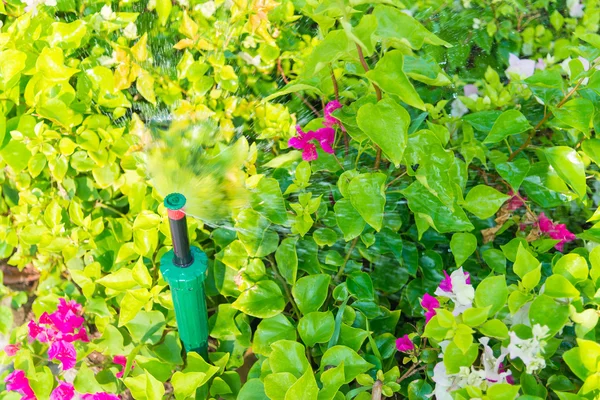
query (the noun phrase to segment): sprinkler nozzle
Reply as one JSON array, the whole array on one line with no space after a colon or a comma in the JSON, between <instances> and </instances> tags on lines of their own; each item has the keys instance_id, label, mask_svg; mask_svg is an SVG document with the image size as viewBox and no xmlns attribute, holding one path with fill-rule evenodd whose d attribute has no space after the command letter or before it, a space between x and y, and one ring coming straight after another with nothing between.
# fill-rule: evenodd
<instances>
[{"instance_id":1,"label":"sprinkler nozzle","mask_svg":"<svg viewBox=\"0 0 600 400\"><path fill-rule=\"evenodd\" d=\"M183 209L186 203L186 197L179 193L170 193L164 200L164 204L168 211L168 215L174 254L173 262L176 266L183 267L189 266L193 261L187 230L186 216Z\"/></svg>"}]
</instances>

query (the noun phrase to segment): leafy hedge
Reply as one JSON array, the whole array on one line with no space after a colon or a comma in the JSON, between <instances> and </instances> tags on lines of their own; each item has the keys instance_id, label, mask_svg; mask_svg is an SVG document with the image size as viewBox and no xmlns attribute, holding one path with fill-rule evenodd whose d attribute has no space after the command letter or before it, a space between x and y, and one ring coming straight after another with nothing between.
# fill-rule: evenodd
<instances>
[{"instance_id":1,"label":"leafy hedge","mask_svg":"<svg viewBox=\"0 0 600 400\"><path fill-rule=\"evenodd\" d=\"M594 135L600 124L600 7L596 1L373 1L152 1L114 4L68 0L11 0L0 2L0 156L2 160L0 254L20 270L31 264L42 274L31 303L33 319L15 330L9 305L0 307L0 328L10 339L3 356L6 389L1 398L110 399L109 393L129 393L134 399L378 399L383 398L435 399L596 398L600 395L597 333L600 260L597 197L600 142ZM170 293L156 265L171 245L162 197L170 190L182 190L190 200L189 236L211 259L207 284L211 342L209 362L194 354L182 355ZM1 294L16 308L26 305L27 295L4 286Z\"/></svg>"}]
</instances>

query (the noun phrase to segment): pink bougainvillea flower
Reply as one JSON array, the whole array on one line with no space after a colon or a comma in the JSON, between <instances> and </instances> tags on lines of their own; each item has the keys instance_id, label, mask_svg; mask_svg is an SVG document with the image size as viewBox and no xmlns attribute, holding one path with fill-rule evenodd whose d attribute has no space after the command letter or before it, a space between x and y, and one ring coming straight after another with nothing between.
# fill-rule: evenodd
<instances>
[{"instance_id":1,"label":"pink bougainvillea flower","mask_svg":"<svg viewBox=\"0 0 600 400\"><path fill-rule=\"evenodd\" d=\"M24 371L20 370L16 370L11 373L5 378L6 390L11 391L19 392L22 396L21 400L36 400L36 396L31 388L27 377L26 376Z\"/></svg>"},{"instance_id":2,"label":"pink bougainvillea flower","mask_svg":"<svg viewBox=\"0 0 600 400\"><path fill-rule=\"evenodd\" d=\"M80 397L84 400L120 400L120 399L117 395L104 392L98 392L100 393L90 394L84 394Z\"/></svg>"},{"instance_id":3,"label":"pink bougainvillea flower","mask_svg":"<svg viewBox=\"0 0 600 400\"><path fill-rule=\"evenodd\" d=\"M538 218L538 226L541 232L547 234L551 238L559 241L555 246L556 249L562 252L565 244L572 241L576 239L576 236L568 230L565 224L556 224L552 221L546 217L544 213L541 213Z\"/></svg>"},{"instance_id":4,"label":"pink bougainvillea flower","mask_svg":"<svg viewBox=\"0 0 600 400\"><path fill-rule=\"evenodd\" d=\"M81 314L82 310L82 306L74 300L67 301L63 298L59 298L59 304L57 307L57 312L62 315L66 314L70 311L74 314L78 315Z\"/></svg>"},{"instance_id":5,"label":"pink bougainvillea flower","mask_svg":"<svg viewBox=\"0 0 600 400\"><path fill-rule=\"evenodd\" d=\"M63 381L59 381L58 386L51 392L50 400L72 400L75 396L75 391L74 386L70 383Z\"/></svg>"},{"instance_id":6,"label":"pink bougainvillea flower","mask_svg":"<svg viewBox=\"0 0 600 400\"><path fill-rule=\"evenodd\" d=\"M124 368L119 372L116 375L117 378L121 378L123 377L127 362L127 358L125 356L121 355L117 355L113 357L113 363L120 365ZM132 366L133 370L134 366Z\"/></svg>"},{"instance_id":7,"label":"pink bougainvillea flower","mask_svg":"<svg viewBox=\"0 0 600 400\"><path fill-rule=\"evenodd\" d=\"M512 196L509 200L507 204L507 209L510 211L514 211L518 209L524 205L523 199L524 200L526 200L526 198L519 196L514 193L511 189L508 193L509 196Z\"/></svg>"},{"instance_id":8,"label":"pink bougainvillea flower","mask_svg":"<svg viewBox=\"0 0 600 400\"><path fill-rule=\"evenodd\" d=\"M79 316L69 309L65 312L57 311L49 316L54 326L62 333L66 334L70 334L74 333L76 329L80 328L84 322L84 318Z\"/></svg>"},{"instance_id":9,"label":"pink bougainvillea flower","mask_svg":"<svg viewBox=\"0 0 600 400\"><path fill-rule=\"evenodd\" d=\"M28 328L30 337L39 341L43 343L47 343L49 340L48 333L47 335L47 330L39 325L33 320L31 320L28 324Z\"/></svg>"},{"instance_id":10,"label":"pink bougainvillea flower","mask_svg":"<svg viewBox=\"0 0 600 400\"><path fill-rule=\"evenodd\" d=\"M48 351L48 355L50 360L56 359L62 364L63 370L68 370L74 367L76 363L76 352L74 347L72 343L67 342L63 340L57 340L52 343Z\"/></svg>"},{"instance_id":11,"label":"pink bougainvillea flower","mask_svg":"<svg viewBox=\"0 0 600 400\"><path fill-rule=\"evenodd\" d=\"M76 334L67 334L63 336L63 339L68 342L72 342L77 341L86 342L86 343L90 341L87 332L85 328L81 328Z\"/></svg>"},{"instance_id":12,"label":"pink bougainvillea flower","mask_svg":"<svg viewBox=\"0 0 600 400\"><path fill-rule=\"evenodd\" d=\"M335 131L332 127L321 128L315 131L304 132L300 126L296 127L298 134L296 137L290 138L288 143L290 147L302 150L302 156L304 161L312 161L316 160L318 156L315 143L313 142L318 142L324 151L331 154L334 153L332 146L335 139Z\"/></svg>"},{"instance_id":13,"label":"pink bougainvillea flower","mask_svg":"<svg viewBox=\"0 0 600 400\"><path fill-rule=\"evenodd\" d=\"M403 352L407 352L413 350L415 346L408 336L408 335L405 334L404 336L396 339L396 347L398 351Z\"/></svg>"},{"instance_id":14,"label":"pink bougainvillea flower","mask_svg":"<svg viewBox=\"0 0 600 400\"><path fill-rule=\"evenodd\" d=\"M426 292L423 297L421 302L421 306L426 310L425 315L426 319L426 323L428 323L436 314L436 313L435 309L439 308L440 305L438 300L434 297L430 295Z\"/></svg>"},{"instance_id":15,"label":"pink bougainvillea flower","mask_svg":"<svg viewBox=\"0 0 600 400\"><path fill-rule=\"evenodd\" d=\"M478 95L478 89L476 85L472 84L468 84L463 87L464 92L464 96L469 97L473 95Z\"/></svg>"},{"instance_id":16,"label":"pink bougainvillea flower","mask_svg":"<svg viewBox=\"0 0 600 400\"><path fill-rule=\"evenodd\" d=\"M512 75L520 79L525 79L533 75L535 70L535 66L536 62L534 60L524 59L519 59L517 55L510 53L509 58L509 67L505 71L506 75L510 77Z\"/></svg>"},{"instance_id":17,"label":"pink bougainvillea flower","mask_svg":"<svg viewBox=\"0 0 600 400\"><path fill-rule=\"evenodd\" d=\"M20 348L20 344L9 344L4 347L4 352L5 350L6 355L10 356L14 356L18 351Z\"/></svg>"},{"instance_id":18,"label":"pink bougainvillea flower","mask_svg":"<svg viewBox=\"0 0 600 400\"><path fill-rule=\"evenodd\" d=\"M336 124L341 126L339 120L332 115L334 111L342 107L342 105L338 100L333 100L328 103L325 107L324 114L324 126L328 128L333 128Z\"/></svg>"},{"instance_id":19,"label":"pink bougainvillea flower","mask_svg":"<svg viewBox=\"0 0 600 400\"><path fill-rule=\"evenodd\" d=\"M446 278L440 282L439 286L434 293L436 295L446 297L453 301L455 306L453 311L453 315L457 316L466 310L472 307L472 303L474 299L474 289L470 283L470 275L460 267L452 273L449 277L445 271L444 272Z\"/></svg>"}]
</instances>

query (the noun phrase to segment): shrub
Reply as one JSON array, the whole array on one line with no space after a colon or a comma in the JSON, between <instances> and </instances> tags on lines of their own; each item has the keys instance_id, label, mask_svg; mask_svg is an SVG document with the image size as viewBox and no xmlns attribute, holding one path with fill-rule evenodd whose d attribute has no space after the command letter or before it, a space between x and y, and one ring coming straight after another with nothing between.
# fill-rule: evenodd
<instances>
[{"instance_id":1,"label":"shrub","mask_svg":"<svg viewBox=\"0 0 600 400\"><path fill-rule=\"evenodd\" d=\"M11 309L2 305L0 329L11 338L4 355L7 398L18 393L25 398L113 398L109 393L128 393L134 398L312 399L379 398L439 399L596 398L598 394L597 294L600 263L597 197L600 72L599 8L595 1L482 2L396 1L301 2L291 1L125 2L119 5L65 0L27 1L10 0L0 4L0 123L2 178L0 253L12 267L32 266L41 273L32 304L33 320L13 329ZM207 361L194 353L182 354L169 288L157 269L160 258L171 246L162 198L170 190L182 190L190 200L189 239L206 252L210 261L206 287L210 318L211 352ZM2 292L18 309L28 297L5 285Z\"/></svg>"}]
</instances>

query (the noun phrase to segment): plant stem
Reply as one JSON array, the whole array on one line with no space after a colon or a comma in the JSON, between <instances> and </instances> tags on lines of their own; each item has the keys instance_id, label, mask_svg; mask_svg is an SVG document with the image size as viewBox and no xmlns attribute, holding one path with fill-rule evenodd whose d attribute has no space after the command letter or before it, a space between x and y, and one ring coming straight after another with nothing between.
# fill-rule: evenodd
<instances>
[{"instance_id":1,"label":"plant stem","mask_svg":"<svg viewBox=\"0 0 600 400\"><path fill-rule=\"evenodd\" d=\"M339 101L339 88L338 83L336 79L334 71L331 65L330 66L330 70L333 86L334 91L335 99Z\"/></svg>"},{"instance_id":2,"label":"plant stem","mask_svg":"<svg viewBox=\"0 0 600 400\"><path fill-rule=\"evenodd\" d=\"M552 114L547 112L539 123L535 126L525 142L516 150L509 156L508 161L512 161L518 154L528 147L530 143L534 136L544 123L549 119ZM574 93L578 90L582 83L585 78L581 78L577 83L565 96L556 106L557 109L561 108Z\"/></svg>"},{"instance_id":3,"label":"plant stem","mask_svg":"<svg viewBox=\"0 0 600 400\"><path fill-rule=\"evenodd\" d=\"M418 368L419 364L413 364L409 370L408 370L398 379L397 383L401 383L404 380L415 374L424 370L427 368L427 365L424 365Z\"/></svg>"},{"instance_id":4,"label":"plant stem","mask_svg":"<svg viewBox=\"0 0 600 400\"><path fill-rule=\"evenodd\" d=\"M122 218L129 219L126 214L123 213L111 206L105 204L98 201L95 205L96 208L103 208L111 211L121 216Z\"/></svg>"},{"instance_id":5,"label":"plant stem","mask_svg":"<svg viewBox=\"0 0 600 400\"><path fill-rule=\"evenodd\" d=\"M362 49L358 43L355 43L361 64L367 73L370 69L365 59ZM381 160L381 148L375 145L376 151L376 158L374 166L375 170L379 169L380 164ZM373 82L373 86L375 90L376 94L377 101L381 101L382 97L381 89Z\"/></svg>"},{"instance_id":6,"label":"plant stem","mask_svg":"<svg viewBox=\"0 0 600 400\"><path fill-rule=\"evenodd\" d=\"M294 95L298 98L315 114L317 118L321 117L319 111L302 96L298 93L294 91ZM280 57L277 61L277 68L285 84L289 84L289 81L285 74L281 65L281 60Z\"/></svg>"},{"instance_id":7,"label":"plant stem","mask_svg":"<svg viewBox=\"0 0 600 400\"><path fill-rule=\"evenodd\" d=\"M374 400L381 400L382 396L382 389L383 383L379 380L377 380L373 385L372 391L372 395L371 399Z\"/></svg>"},{"instance_id":8,"label":"plant stem","mask_svg":"<svg viewBox=\"0 0 600 400\"><path fill-rule=\"evenodd\" d=\"M301 318L301 314L294 300L290 291L287 283L284 278L280 275L276 266L276 262L270 257L269 260L271 264L272 269L275 276L282 284L286 293L286 295L289 301L292 306L298 320Z\"/></svg>"},{"instance_id":9,"label":"plant stem","mask_svg":"<svg viewBox=\"0 0 600 400\"><path fill-rule=\"evenodd\" d=\"M345 258L343 263L340 267L334 279L335 281L339 281L344 271L346 265L350 258L359 238L360 237L356 237L353 241L349 250Z\"/></svg>"}]
</instances>

